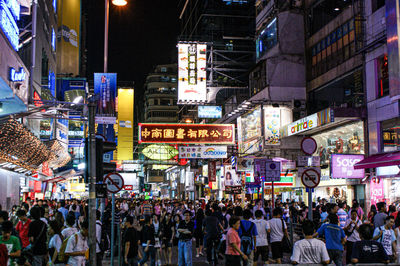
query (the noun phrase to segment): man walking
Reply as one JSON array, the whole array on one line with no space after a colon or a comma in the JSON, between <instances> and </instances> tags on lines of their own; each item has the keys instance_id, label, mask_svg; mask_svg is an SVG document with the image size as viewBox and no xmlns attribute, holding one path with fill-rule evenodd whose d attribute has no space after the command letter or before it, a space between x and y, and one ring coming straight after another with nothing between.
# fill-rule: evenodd
<instances>
[{"instance_id":1,"label":"man walking","mask_svg":"<svg viewBox=\"0 0 400 266\"><path fill-rule=\"evenodd\" d=\"M256 250L254 254L254 263L256 264L258 260L259 256L261 256L261 258L264 264L267 264L269 251L268 246L267 232L268 228L268 223L264 218L263 220L264 213L260 210L256 210L255 213L256 220L252 220L256 226L257 232L258 233L256 239Z\"/></svg>"},{"instance_id":2,"label":"man walking","mask_svg":"<svg viewBox=\"0 0 400 266\"><path fill-rule=\"evenodd\" d=\"M220 233L222 226L221 226L217 217L212 215L212 211L209 209L205 210L206 217L203 222L203 226L204 230L206 246L207 260L209 264L216 265L218 264L217 248L220 238L221 234Z\"/></svg>"},{"instance_id":3,"label":"man walking","mask_svg":"<svg viewBox=\"0 0 400 266\"><path fill-rule=\"evenodd\" d=\"M178 228L179 235L178 252L178 262L179 266L191 266L192 264L192 240L194 229L194 223L191 219L191 212L189 211L185 211L184 214L184 220L179 223Z\"/></svg>"},{"instance_id":4,"label":"man walking","mask_svg":"<svg viewBox=\"0 0 400 266\"><path fill-rule=\"evenodd\" d=\"M258 234L257 229L255 225L250 219L252 215L251 210L247 209L243 212L243 216L244 220L241 220L240 226L238 232L241 239L241 249L244 254L248 257L248 261L245 261L244 265L252 266L253 264L254 255L256 240Z\"/></svg>"}]
</instances>

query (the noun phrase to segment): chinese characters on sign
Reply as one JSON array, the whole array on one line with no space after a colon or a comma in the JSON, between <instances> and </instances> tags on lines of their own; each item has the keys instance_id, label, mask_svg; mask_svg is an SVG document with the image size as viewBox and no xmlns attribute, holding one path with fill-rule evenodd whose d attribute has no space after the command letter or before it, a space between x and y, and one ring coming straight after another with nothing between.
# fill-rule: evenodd
<instances>
[{"instance_id":1,"label":"chinese characters on sign","mask_svg":"<svg viewBox=\"0 0 400 266\"><path fill-rule=\"evenodd\" d=\"M235 144L235 129L233 124L161 124L139 123L139 143L185 143L183 144L192 143L206 143L231 144Z\"/></svg>"},{"instance_id":2,"label":"chinese characters on sign","mask_svg":"<svg viewBox=\"0 0 400 266\"><path fill-rule=\"evenodd\" d=\"M203 158L201 159L220 158L227 158L227 146L218 145L208 146L198 146L193 145L189 146L180 146L179 149L179 158L190 159L198 159Z\"/></svg>"}]
</instances>

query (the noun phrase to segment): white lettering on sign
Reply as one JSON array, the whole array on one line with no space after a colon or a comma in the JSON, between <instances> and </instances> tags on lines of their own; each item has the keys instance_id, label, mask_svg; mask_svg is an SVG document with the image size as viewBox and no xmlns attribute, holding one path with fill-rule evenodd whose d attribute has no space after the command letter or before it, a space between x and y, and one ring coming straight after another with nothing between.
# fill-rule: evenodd
<instances>
[{"instance_id":1,"label":"white lettering on sign","mask_svg":"<svg viewBox=\"0 0 400 266\"><path fill-rule=\"evenodd\" d=\"M20 82L25 80L26 74L23 68L19 68L21 69L17 72L14 68L10 68L10 81L16 82Z\"/></svg>"},{"instance_id":2,"label":"white lettering on sign","mask_svg":"<svg viewBox=\"0 0 400 266\"><path fill-rule=\"evenodd\" d=\"M338 166L341 167L353 166L358 162L362 160L360 159L353 159L347 158L343 159L339 157L335 158L337 159Z\"/></svg>"}]
</instances>

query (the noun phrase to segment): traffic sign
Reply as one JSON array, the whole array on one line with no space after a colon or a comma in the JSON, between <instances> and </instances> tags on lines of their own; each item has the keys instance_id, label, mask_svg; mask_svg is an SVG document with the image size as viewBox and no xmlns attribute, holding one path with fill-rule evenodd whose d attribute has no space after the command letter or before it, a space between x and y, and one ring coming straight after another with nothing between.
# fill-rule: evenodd
<instances>
[{"instance_id":1,"label":"traffic sign","mask_svg":"<svg viewBox=\"0 0 400 266\"><path fill-rule=\"evenodd\" d=\"M306 137L302 139L301 144L301 148L304 153L308 155L312 155L316 151L317 147L317 144L314 138L310 137Z\"/></svg>"},{"instance_id":2,"label":"traffic sign","mask_svg":"<svg viewBox=\"0 0 400 266\"><path fill-rule=\"evenodd\" d=\"M264 181L280 181L281 173L281 167L280 162L268 161L266 163L265 179L267 179Z\"/></svg>"},{"instance_id":3,"label":"traffic sign","mask_svg":"<svg viewBox=\"0 0 400 266\"><path fill-rule=\"evenodd\" d=\"M301 180L304 186L305 186L308 188L313 188L317 187L320 182L320 175L321 177L320 170L317 168L307 168L309 169L305 169L301 176Z\"/></svg>"},{"instance_id":4,"label":"traffic sign","mask_svg":"<svg viewBox=\"0 0 400 266\"><path fill-rule=\"evenodd\" d=\"M318 156L298 156L298 166L318 166L319 168L320 164L320 157Z\"/></svg>"},{"instance_id":5,"label":"traffic sign","mask_svg":"<svg viewBox=\"0 0 400 266\"><path fill-rule=\"evenodd\" d=\"M104 182L107 186L107 190L111 193L116 193L120 191L124 186L124 182L123 178L120 174L116 173L110 173L106 175L104 179Z\"/></svg>"}]
</instances>

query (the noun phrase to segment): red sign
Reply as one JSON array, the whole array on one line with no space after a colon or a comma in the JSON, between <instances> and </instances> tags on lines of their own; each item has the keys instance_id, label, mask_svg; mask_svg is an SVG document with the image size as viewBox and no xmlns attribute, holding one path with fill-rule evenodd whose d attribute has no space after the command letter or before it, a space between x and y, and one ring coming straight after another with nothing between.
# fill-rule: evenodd
<instances>
[{"instance_id":1,"label":"red sign","mask_svg":"<svg viewBox=\"0 0 400 266\"><path fill-rule=\"evenodd\" d=\"M209 161L208 164L208 172L209 182L216 182L216 161Z\"/></svg>"},{"instance_id":2,"label":"red sign","mask_svg":"<svg viewBox=\"0 0 400 266\"><path fill-rule=\"evenodd\" d=\"M234 124L169 124L139 123L139 143L178 143L185 144L189 143L230 144L235 144L235 128Z\"/></svg>"},{"instance_id":3,"label":"red sign","mask_svg":"<svg viewBox=\"0 0 400 266\"><path fill-rule=\"evenodd\" d=\"M53 176L53 171L49 168L48 163L49 162L43 162L41 168L41 173L47 176Z\"/></svg>"},{"instance_id":4,"label":"red sign","mask_svg":"<svg viewBox=\"0 0 400 266\"><path fill-rule=\"evenodd\" d=\"M34 192L37 193L42 192L42 187L41 189L42 182L40 181L34 181Z\"/></svg>"},{"instance_id":5,"label":"red sign","mask_svg":"<svg viewBox=\"0 0 400 266\"><path fill-rule=\"evenodd\" d=\"M125 185L124 188L124 190L131 190L129 191L133 190L133 185Z\"/></svg>"}]
</instances>

